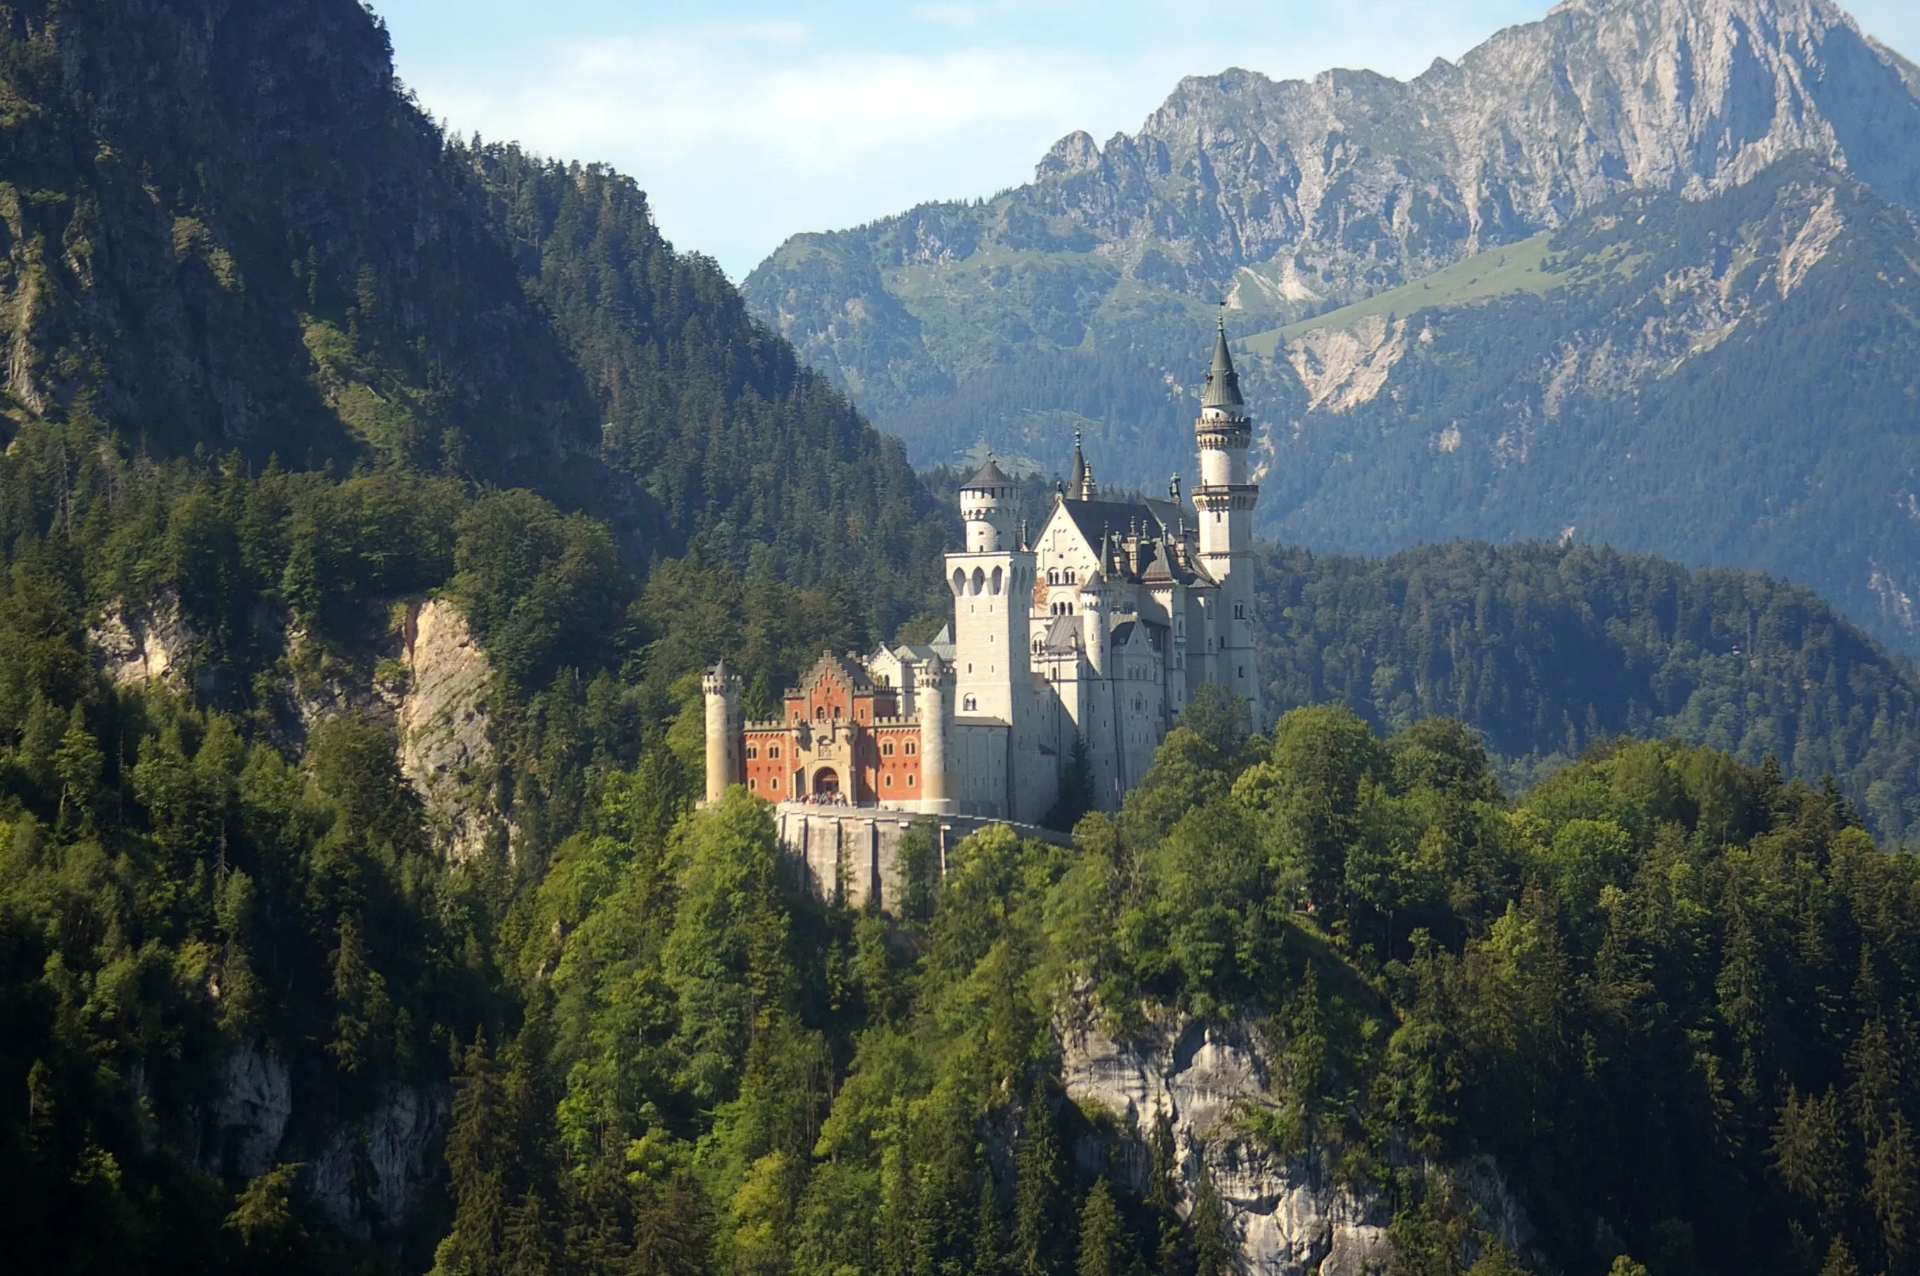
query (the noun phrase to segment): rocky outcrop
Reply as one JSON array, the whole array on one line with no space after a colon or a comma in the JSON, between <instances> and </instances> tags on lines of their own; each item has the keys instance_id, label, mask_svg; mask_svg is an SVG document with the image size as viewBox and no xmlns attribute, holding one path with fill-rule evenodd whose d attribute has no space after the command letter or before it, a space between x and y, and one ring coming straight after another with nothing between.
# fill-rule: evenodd
<instances>
[{"instance_id":1,"label":"rocky outcrop","mask_svg":"<svg viewBox=\"0 0 1920 1276\"><path fill-rule=\"evenodd\" d=\"M199 1162L208 1171L236 1180L252 1179L283 1163L299 1163L304 1167L298 1181L307 1198L336 1227L363 1240L388 1240L415 1216L444 1169L441 1153L451 1117L450 1100L444 1091L392 1085L364 1117L330 1125L318 1139L302 1134L295 1119L296 1095L288 1067L278 1055L256 1044L231 1050L220 1069L218 1087L202 1114Z\"/></svg>"},{"instance_id":2,"label":"rocky outcrop","mask_svg":"<svg viewBox=\"0 0 1920 1276\"><path fill-rule=\"evenodd\" d=\"M421 798L446 853L457 862L469 860L483 850L490 823L486 812L487 774L494 763L485 702L492 675L491 666L457 607L447 599L432 599L409 606L402 634L406 689L396 711L400 770Z\"/></svg>"},{"instance_id":3,"label":"rocky outcrop","mask_svg":"<svg viewBox=\"0 0 1920 1276\"><path fill-rule=\"evenodd\" d=\"M1367 1184L1341 1183L1316 1151L1282 1156L1245 1133L1250 1110L1277 1105L1260 1029L1247 1018L1220 1024L1161 1014L1137 1035L1118 1039L1083 1021L1059 1027L1066 1094L1081 1105L1113 1114L1121 1128L1148 1129L1163 1110L1172 1122L1176 1163L1190 1200L1204 1163L1227 1210L1249 1276L1377 1276L1392 1267L1391 1210L1381 1193ZM1496 1236L1515 1253L1527 1253L1533 1231L1490 1160L1477 1160L1466 1165L1422 1171L1446 1176L1448 1186L1479 1229Z\"/></svg>"},{"instance_id":4,"label":"rocky outcrop","mask_svg":"<svg viewBox=\"0 0 1920 1276\"><path fill-rule=\"evenodd\" d=\"M182 665L198 638L181 617L178 599L167 591L148 607L132 607L118 600L108 605L87 636L105 675L117 687L139 686L154 680L178 680Z\"/></svg>"},{"instance_id":5,"label":"rocky outcrop","mask_svg":"<svg viewBox=\"0 0 1920 1276\"><path fill-rule=\"evenodd\" d=\"M309 1196L328 1219L344 1231L367 1241L388 1235L416 1213L442 1171L441 1151L450 1120L450 1106L445 1094L427 1094L411 1087L393 1086L369 1116L334 1132L311 1163L303 1181Z\"/></svg>"},{"instance_id":6,"label":"rocky outcrop","mask_svg":"<svg viewBox=\"0 0 1920 1276\"><path fill-rule=\"evenodd\" d=\"M253 1045L235 1050L227 1056L219 1091L208 1113L211 1139L201 1157L208 1167L230 1176L251 1179L268 1171L280 1160L278 1156L294 1106L290 1075L284 1062L275 1054Z\"/></svg>"},{"instance_id":7,"label":"rocky outcrop","mask_svg":"<svg viewBox=\"0 0 1920 1276\"><path fill-rule=\"evenodd\" d=\"M1318 1156L1275 1157L1239 1134L1245 1107L1270 1104L1270 1074L1250 1023L1211 1024L1167 1018L1133 1039L1117 1040L1092 1027L1069 1032L1063 1038L1063 1079L1068 1096L1148 1129L1163 1109L1173 1122L1176 1162L1190 1198L1204 1159L1237 1233L1246 1270L1254 1276L1365 1276L1386 1271L1391 1263L1390 1212L1377 1192L1336 1183Z\"/></svg>"},{"instance_id":8,"label":"rocky outcrop","mask_svg":"<svg viewBox=\"0 0 1920 1276\"><path fill-rule=\"evenodd\" d=\"M1288 361L1308 393L1308 409L1339 414L1372 400L1386 384L1389 375L1407 352L1407 320L1373 315L1346 329L1319 329L1302 335L1287 346Z\"/></svg>"}]
</instances>

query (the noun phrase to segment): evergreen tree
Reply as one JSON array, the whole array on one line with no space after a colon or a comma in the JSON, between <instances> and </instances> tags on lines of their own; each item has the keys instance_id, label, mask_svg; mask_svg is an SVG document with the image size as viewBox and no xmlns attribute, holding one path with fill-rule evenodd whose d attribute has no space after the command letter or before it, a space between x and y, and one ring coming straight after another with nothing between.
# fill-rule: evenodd
<instances>
[{"instance_id":1,"label":"evergreen tree","mask_svg":"<svg viewBox=\"0 0 1920 1276\"><path fill-rule=\"evenodd\" d=\"M1203 1153L1197 1150L1195 1156L1198 1166L1193 1208L1188 1222L1191 1234L1194 1276L1231 1276L1239 1270L1238 1246Z\"/></svg>"},{"instance_id":2,"label":"evergreen tree","mask_svg":"<svg viewBox=\"0 0 1920 1276\"><path fill-rule=\"evenodd\" d=\"M1014 1219L1014 1261L1020 1276L1050 1276L1058 1270L1060 1241L1059 1226L1063 1198L1059 1146L1044 1075L1037 1078L1021 1114L1021 1137L1016 1153L1017 1174Z\"/></svg>"},{"instance_id":3,"label":"evergreen tree","mask_svg":"<svg viewBox=\"0 0 1920 1276\"><path fill-rule=\"evenodd\" d=\"M1041 818L1041 827L1061 831L1071 831L1086 814L1095 807L1094 779L1088 749L1084 737L1077 731L1062 771L1056 801Z\"/></svg>"},{"instance_id":4,"label":"evergreen tree","mask_svg":"<svg viewBox=\"0 0 1920 1276\"><path fill-rule=\"evenodd\" d=\"M1086 1197L1081 1210L1076 1271L1077 1276L1122 1276L1124 1240L1119 1212L1106 1182L1103 1178L1096 1181Z\"/></svg>"},{"instance_id":5,"label":"evergreen tree","mask_svg":"<svg viewBox=\"0 0 1920 1276\"><path fill-rule=\"evenodd\" d=\"M989 1166L983 1163L980 1172L980 1195L973 1237L973 1258L969 1276L1008 1276L1007 1224L998 1189Z\"/></svg>"}]
</instances>

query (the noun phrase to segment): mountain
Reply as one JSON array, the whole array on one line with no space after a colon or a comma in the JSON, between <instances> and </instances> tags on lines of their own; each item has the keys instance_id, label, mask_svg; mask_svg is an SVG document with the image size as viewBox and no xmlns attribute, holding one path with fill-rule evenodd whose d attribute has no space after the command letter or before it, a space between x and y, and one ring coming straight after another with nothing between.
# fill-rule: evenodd
<instances>
[{"instance_id":1,"label":"mountain","mask_svg":"<svg viewBox=\"0 0 1920 1276\"><path fill-rule=\"evenodd\" d=\"M1261 663L1268 702L1281 707L1341 702L1386 733L1434 716L1450 717L1476 729L1512 790L1518 791L1613 737L1672 738L1718 749L1758 767L1770 755L1784 772L1818 784L1829 775L1860 807L1880 837L1909 840L1920 819L1920 677L1806 589L1751 572L1683 568L1670 562L1577 545L1453 543L1368 560L1277 549L1258 561Z\"/></svg>"},{"instance_id":2,"label":"mountain","mask_svg":"<svg viewBox=\"0 0 1920 1276\"><path fill-rule=\"evenodd\" d=\"M698 536L743 567L754 540L795 583L870 567L887 628L924 603L924 584L903 602L886 581L917 538L945 534L901 454L746 313L737 293L708 259L674 252L650 221L643 191L601 168L537 162L511 148L446 139L397 84L385 29L361 6L336 0L287 0L237 7L211 0L46 0L10 6L2 75L9 103L0 136L6 410L0 433L40 420L100 426L154 457L234 450L251 466L400 466L539 492L613 520L632 561L679 554Z\"/></svg>"},{"instance_id":3,"label":"mountain","mask_svg":"<svg viewBox=\"0 0 1920 1276\"><path fill-rule=\"evenodd\" d=\"M1816 586L1891 643L1914 645L1908 604L1920 567L1895 510L1912 416L1901 374L1901 315L1912 311L1920 120L1913 65L1865 37L1840 9L1814 0L1619 0L1563 6L1405 84L1358 71L1278 84L1245 70L1186 80L1135 136L1063 139L1027 185L979 203L930 205L851 231L795 236L742 285L752 305L924 461L941 461L978 444L1056 470L1083 429L1105 478L1154 488L1191 465L1187 430L1204 326L1224 296L1232 329L1272 362L1249 373L1271 447L1260 517L1265 535L1338 551L1377 553L1418 540L1578 536L1688 560L1767 569ZM1508 348L1447 351L1448 332L1475 323L1470 303L1501 292L1539 293L1538 304L1491 307L1476 337ZM1412 456L1413 433L1449 449L1455 422L1481 458L1436 473ZM1835 303L1867 267L1866 319ZM1621 323L1653 325L1627 352ZM1446 303L1456 314L1445 322L1412 319ZM1515 377L1537 390L1507 402ZM1408 329L1371 323L1389 309ZM1585 249L1615 253L1606 272ZM1439 398L1430 371L1449 367Z\"/></svg>"}]
</instances>

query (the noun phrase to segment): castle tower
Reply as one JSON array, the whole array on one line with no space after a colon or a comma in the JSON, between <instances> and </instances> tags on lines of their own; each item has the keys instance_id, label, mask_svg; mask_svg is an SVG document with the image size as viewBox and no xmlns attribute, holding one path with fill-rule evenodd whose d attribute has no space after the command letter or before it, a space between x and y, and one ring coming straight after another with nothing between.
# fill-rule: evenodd
<instances>
[{"instance_id":1,"label":"castle tower","mask_svg":"<svg viewBox=\"0 0 1920 1276\"><path fill-rule=\"evenodd\" d=\"M916 711L920 724L921 790L921 813L933 815L949 813L953 809L949 785L947 737L946 671L944 666L936 655L917 674Z\"/></svg>"},{"instance_id":2,"label":"castle tower","mask_svg":"<svg viewBox=\"0 0 1920 1276\"><path fill-rule=\"evenodd\" d=\"M1014 482L990 458L960 491L960 506L966 532L967 552L946 555L948 582L956 598L954 631L956 715L989 718L1012 724L1022 715L1029 682L1030 613L1035 561L1032 553L1016 545L1011 528Z\"/></svg>"},{"instance_id":3,"label":"castle tower","mask_svg":"<svg viewBox=\"0 0 1920 1276\"><path fill-rule=\"evenodd\" d=\"M705 674L702 685L705 698L705 801L709 804L719 802L729 786L742 782L740 680L720 661Z\"/></svg>"},{"instance_id":4,"label":"castle tower","mask_svg":"<svg viewBox=\"0 0 1920 1276\"><path fill-rule=\"evenodd\" d=\"M1248 480L1251 427L1225 337L1222 317L1195 427L1200 459L1201 483L1192 493L1199 519L1199 561L1219 587L1215 633L1219 636L1214 662L1217 680L1245 698L1259 722L1259 682L1255 672L1252 633L1253 603L1248 559L1253 549L1252 521L1259 488Z\"/></svg>"},{"instance_id":5,"label":"castle tower","mask_svg":"<svg viewBox=\"0 0 1920 1276\"><path fill-rule=\"evenodd\" d=\"M966 552L946 555L947 581L954 595L954 712L957 734L966 736L965 758L950 758L950 774L958 761L961 809L1013 819L1033 819L1017 801L1013 765L1034 745L1030 639L1030 620L1036 556L1013 536L1011 507L1016 485L990 458L960 491L960 508L966 531ZM994 743L983 743L982 729L998 733Z\"/></svg>"}]
</instances>

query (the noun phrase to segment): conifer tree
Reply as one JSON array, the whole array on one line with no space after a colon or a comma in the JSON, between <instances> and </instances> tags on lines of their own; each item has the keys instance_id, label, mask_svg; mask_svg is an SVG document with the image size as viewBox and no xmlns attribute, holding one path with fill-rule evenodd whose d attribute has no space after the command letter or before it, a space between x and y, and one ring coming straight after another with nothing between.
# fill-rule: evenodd
<instances>
[{"instance_id":1,"label":"conifer tree","mask_svg":"<svg viewBox=\"0 0 1920 1276\"><path fill-rule=\"evenodd\" d=\"M1017 1180L1015 1205L1014 1256L1020 1276L1048 1276L1057 1270L1057 1223L1061 1206L1061 1177L1059 1148L1044 1076L1037 1078L1022 1114L1023 1133L1016 1155Z\"/></svg>"},{"instance_id":2,"label":"conifer tree","mask_svg":"<svg viewBox=\"0 0 1920 1276\"><path fill-rule=\"evenodd\" d=\"M1199 1170L1192 1212L1189 1219L1192 1241L1193 1270L1196 1276L1231 1276L1238 1271L1238 1252L1224 1207L1203 1155L1196 1151Z\"/></svg>"},{"instance_id":3,"label":"conifer tree","mask_svg":"<svg viewBox=\"0 0 1920 1276\"><path fill-rule=\"evenodd\" d=\"M1007 1276L1006 1221L991 1167L983 1162L980 1173L981 1190L974 1233L973 1252L970 1276Z\"/></svg>"},{"instance_id":4,"label":"conifer tree","mask_svg":"<svg viewBox=\"0 0 1920 1276\"><path fill-rule=\"evenodd\" d=\"M1096 1181L1087 1195L1081 1211L1076 1276L1121 1276L1122 1245L1123 1239L1120 1216L1106 1181L1103 1177Z\"/></svg>"}]
</instances>

